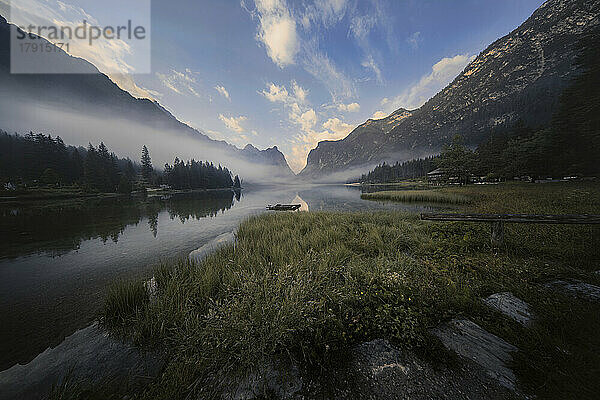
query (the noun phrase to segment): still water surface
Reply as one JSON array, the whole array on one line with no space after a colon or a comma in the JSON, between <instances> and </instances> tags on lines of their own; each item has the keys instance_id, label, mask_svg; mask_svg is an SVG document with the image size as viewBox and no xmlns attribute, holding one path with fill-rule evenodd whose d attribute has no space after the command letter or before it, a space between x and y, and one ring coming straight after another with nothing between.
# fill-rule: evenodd
<instances>
[{"instance_id":1,"label":"still water surface","mask_svg":"<svg viewBox=\"0 0 600 400\"><path fill-rule=\"evenodd\" d=\"M302 210L309 211L329 210L346 211L398 209L414 212L434 210L434 206L385 203L360 200L360 188L344 186L321 186L248 189L239 194L229 191L192 193L141 198L82 199L63 201L33 202L22 204L0 204L0 371L18 363L26 363L48 347L57 345L62 339L95 319L107 287L116 280L123 278L148 279L151 275L153 266L162 260L184 257L221 234L232 231L247 217L265 211L266 204L287 203L302 204Z\"/></svg>"}]
</instances>

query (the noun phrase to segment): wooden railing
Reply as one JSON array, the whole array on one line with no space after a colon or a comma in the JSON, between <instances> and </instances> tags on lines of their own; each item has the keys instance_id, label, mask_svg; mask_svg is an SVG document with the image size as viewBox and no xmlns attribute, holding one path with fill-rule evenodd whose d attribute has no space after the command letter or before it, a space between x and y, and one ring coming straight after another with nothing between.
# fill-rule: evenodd
<instances>
[{"instance_id":1,"label":"wooden railing","mask_svg":"<svg viewBox=\"0 0 600 400\"><path fill-rule=\"evenodd\" d=\"M504 223L519 223L560 224L600 224L600 215L579 214L573 215L551 215L529 214L461 214L421 213L421 220L438 221L484 222L491 223L491 239L493 245L501 245L504 239Z\"/></svg>"}]
</instances>

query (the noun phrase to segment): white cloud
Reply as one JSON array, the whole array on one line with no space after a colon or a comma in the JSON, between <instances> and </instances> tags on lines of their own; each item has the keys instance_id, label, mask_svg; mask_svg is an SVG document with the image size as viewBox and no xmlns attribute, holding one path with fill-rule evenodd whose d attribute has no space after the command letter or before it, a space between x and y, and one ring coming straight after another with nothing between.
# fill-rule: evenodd
<instances>
[{"instance_id":1,"label":"white cloud","mask_svg":"<svg viewBox=\"0 0 600 400\"><path fill-rule=\"evenodd\" d=\"M297 102L301 103L305 103L309 92L305 89L300 86L296 81L292 81L292 86L295 98Z\"/></svg>"},{"instance_id":2,"label":"white cloud","mask_svg":"<svg viewBox=\"0 0 600 400\"><path fill-rule=\"evenodd\" d=\"M343 122L337 118L331 118L323 124L323 127L332 133L336 137L342 138L348 135L352 131L354 127L351 125Z\"/></svg>"},{"instance_id":3,"label":"white cloud","mask_svg":"<svg viewBox=\"0 0 600 400\"><path fill-rule=\"evenodd\" d=\"M451 82L475 57L467 54L454 56L450 58L444 58L432 66L432 72L422 77L419 82L410 87L401 94L389 102L385 110L393 111L399 108L405 108L411 110L419 108L428 100Z\"/></svg>"},{"instance_id":4,"label":"white cloud","mask_svg":"<svg viewBox=\"0 0 600 400\"><path fill-rule=\"evenodd\" d=\"M365 15L363 16L356 16L352 19L349 30L349 34L353 35L353 36L361 41L366 40L366 39L373 28L376 26L377 22L376 18L370 15Z\"/></svg>"},{"instance_id":5,"label":"white cloud","mask_svg":"<svg viewBox=\"0 0 600 400\"><path fill-rule=\"evenodd\" d=\"M231 101L230 95L229 93L224 86L215 86L215 90L228 100Z\"/></svg>"},{"instance_id":6,"label":"white cloud","mask_svg":"<svg viewBox=\"0 0 600 400\"><path fill-rule=\"evenodd\" d=\"M352 80L348 78L336 67L334 63L319 47L319 35L324 29L328 29L343 20L351 2L347 0L316 0L311 4L305 4L292 10L284 0L254 0L255 9L251 11L246 6L245 0L241 0L241 6L254 18L258 20L258 29L257 40L264 45L268 55L273 62L281 68L298 63L308 72L325 85L334 100L351 97L355 90ZM302 34L298 32L298 27L303 28ZM296 93L297 97L302 95Z\"/></svg>"},{"instance_id":7,"label":"white cloud","mask_svg":"<svg viewBox=\"0 0 600 400\"><path fill-rule=\"evenodd\" d=\"M306 49L303 65L304 69L325 85L336 104L340 99L353 97L355 93L355 89L351 80L342 72L338 69L329 57L325 54L316 50L313 46Z\"/></svg>"},{"instance_id":8,"label":"white cloud","mask_svg":"<svg viewBox=\"0 0 600 400\"><path fill-rule=\"evenodd\" d=\"M319 142L327 140L338 140L347 136L352 131L353 126L342 121L337 118L331 118L322 124L324 130L320 131L316 131L312 129L307 130L302 134L297 135L292 141L291 152L286 158L291 168L296 172L301 171L306 165L308 153L317 146Z\"/></svg>"},{"instance_id":9,"label":"white cloud","mask_svg":"<svg viewBox=\"0 0 600 400\"><path fill-rule=\"evenodd\" d=\"M374 73L378 83L383 83L383 80L382 73L379 67L375 61L373 57L374 56L369 55L361 64L364 68L366 68L370 70Z\"/></svg>"},{"instance_id":10,"label":"white cloud","mask_svg":"<svg viewBox=\"0 0 600 400\"><path fill-rule=\"evenodd\" d=\"M315 111L312 108L307 111L301 114L296 111L298 110L292 110L289 114L290 121L297 124L301 126L302 131L306 132L310 132L317 123L317 116Z\"/></svg>"},{"instance_id":11,"label":"white cloud","mask_svg":"<svg viewBox=\"0 0 600 400\"><path fill-rule=\"evenodd\" d=\"M379 110L374 113L371 118L374 119L380 119L385 118L388 114L383 111Z\"/></svg>"},{"instance_id":12,"label":"white cloud","mask_svg":"<svg viewBox=\"0 0 600 400\"><path fill-rule=\"evenodd\" d=\"M219 114L219 119L224 123L227 128L233 131L240 133L245 131L245 127L244 129L241 124L248 119L244 116L234 117L226 117L222 114Z\"/></svg>"},{"instance_id":13,"label":"white cloud","mask_svg":"<svg viewBox=\"0 0 600 400\"><path fill-rule=\"evenodd\" d=\"M285 86L279 86L273 83L271 83L267 85L269 90L268 92L264 90L260 93L264 96L271 102L278 102L287 103L289 98L289 94Z\"/></svg>"},{"instance_id":14,"label":"white cloud","mask_svg":"<svg viewBox=\"0 0 600 400\"><path fill-rule=\"evenodd\" d=\"M197 84L197 81L195 77L196 73L187 68L182 72L172 69L168 74L156 73L157 77L164 86L174 92L181 95L192 95L196 97L201 97L196 88Z\"/></svg>"},{"instance_id":15,"label":"white cloud","mask_svg":"<svg viewBox=\"0 0 600 400\"><path fill-rule=\"evenodd\" d=\"M290 11L283 0L255 0L256 9L258 14L259 24L259 31L257 35L257 39L264 44L268 55L275 64L282 68L295 63L295 57L299 50L299 41L296 29L296 22L292 17Z\"/></svg>"},{"instance_id":16,"label":"white cloud","mask_svg":"<svg viewBox=\"0 0 600 400\"><path fill-rule=\"evenodd\" d=\"M268 92L266 89L259 92L261 94L271 102L275 103L280 102L290 106L295 103L300 104L306 104L309 91L303 88L294 80L291 83L291 92L283 85L280 86L274 83L267 84Z\"/></svg>"},{"instance_id":17,"label":"white cloud","mask_svg":"<svg viewBox=\"0 0 600 400\"><path fill-rule=\"evenodd\" d=\"M307 31L312 28L312 24L318 24L324 27L330 27L341 21L346 13L348 6L348 0L317 0L312 4L307 6L304 14L300 20L302 27Z\"/></svg>"},{"instance_id":18,"label":"white cloud","mask_svg":"<svg viewBox=\"0 0 600 400\"><path fill-rule=\"evenodd\" d=\"M358 103L354 102L355 103L345 104L338 104L337 106L337 110L341 112L357 112L360 110L360 106Z\"/></svg>"},{"instance_id":19,"label":"white cloud","mask_svg":"<svg viewBox=\"0 0 600 400\"><path fill-rule=\"evenodd\" d=\"M417 31L410 35L406 40L409 45L414 49L418 49L420 44L422 40L421 36L421 32Z\"/></svg>"}]
</instances>

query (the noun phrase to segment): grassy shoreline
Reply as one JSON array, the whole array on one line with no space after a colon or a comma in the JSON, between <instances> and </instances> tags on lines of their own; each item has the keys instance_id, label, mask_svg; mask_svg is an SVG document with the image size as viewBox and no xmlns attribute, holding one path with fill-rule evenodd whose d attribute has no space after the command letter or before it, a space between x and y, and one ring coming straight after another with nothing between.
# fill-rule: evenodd
<instances>
[{"instance_id":1,"label":"grassy shoreline","mask_svg":"<svg viewBox=\"0 0 600 400\"><path fill-rule=\"evenodd\" d=\"M365 193L361 194L361 198L365 200L402 202L409 203L431 203L454 204L468 204L470 201L469 197L454 193L448 193L438 190L389 190L370 193Z\"/></svg>"},{"instance_id":2,"label":"grassy shoreline","mask_svg":"<svg viewBox=\"0 0 600 400\"><path fill-rule=\"evenodd\" d=\"M357 343L375 338L386 338L400 346L432 352L436 345L427 331L443 321L459 316L468 318L520 347L513 366L526 391L545 398L562 398L578 394L582 399L600 389L595 378L600 362L599 348L600 308L597 304L586 304L548 291L542 284L552 279L570 277L600 284L600 277L593 273L600 262L600 228L587 226L514 225L507 227L505 248L493 250L489 243L489 227L485 224L449 223L426 223L413 215L395 212L359 213L320 212L268 215L251 218L240 225L236 245L226 246L197 264L186 261L156 267L157 293L151 302L139 282L124 284L108 296L102 322L112 332L143 346L164 348L170 359L161 377L150 385L140 398L181 398L191 393L209 396L219 392L224 381L242 376L258 361L274 356L290 357L308 368L331 369L336 355ZM599 213L600 185L575 183L551 185L510 184L490 187L443 188L440 192L446 195L467 196L472 200L467 209L474 212L573 213ZM531 304L539 318L529 331L482 306L481 298L498 291L510 291Z\"/></svg>"}]
</instances>

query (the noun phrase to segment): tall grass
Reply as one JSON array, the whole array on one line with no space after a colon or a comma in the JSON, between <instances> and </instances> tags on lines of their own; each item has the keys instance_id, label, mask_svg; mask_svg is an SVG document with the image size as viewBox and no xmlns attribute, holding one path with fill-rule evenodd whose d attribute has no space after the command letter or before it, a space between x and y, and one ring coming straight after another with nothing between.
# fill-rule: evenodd
<instances>
[{"instance_id":1,"label":"tall grass","mask_svg":"<svg viewBox=\"0 0 600 400\"><path fill-rule=\"evenodd\" d=\"M457 204L465 204L470 202L470 200L467 196L451 193L446 193L434 190L399 190L397 191L383 191L371 193L365 193L361 195L361 198L367 200L379 200L414 203L415 202L434 203Z\"/></svg>"},{"instance_id":2,"label":"tall grass","mask_svg":"<svg viewBox=\"0 0 600 400\"><path fill-rule=\"evenodd\" d=\"M137 281L122 281L114 284L109 288L102 311L101 322L107 327L111 328L122 327L128 324L134 316L140 312L149 301L149 295L143 282Z\"/></svg>"},{"instance_id":3,"label":"tall grass","mask_svg":"<svg viewBox=\"0 0 600 400\"><path fill-rule=\"evenodd\" d=\"M250 218L239 227L236 245L222 248L198 264L185 260L160 266L155 275L158 288L155 300L149 303L141 285L119 286L111 291L104 314L106 319L128 327L122 331L140 345L159 346L169 351L170 360L161 378L151 385L144 398L184 398L189 395L211 399L226 383L242 376L262 360L272 357L291 357L311 370L327 369L332 356L356 343L378 337L387 338L402 346L428 348L428 329L453 316L469 317L497 334L508 336L526 352L521 359L533 359L531 366L521 365L522 378L534 385L546 378L553 380L544 393L595 389L591 379L581 386L587 372L561 368L559 354L542 354L538 348L570 348L586 366L600 362L600 355L587 351L590 345L599 346L599 338L592 339L592 344L565 332L559 338L549 326L524 332L483 306L480 298L496 291L510 291L530 302L536 311L554 325L566 325L572 316L563 310L580 310L577 319L589 321L594 329L600 329L599 307L577 308L575 302L540 292L539 283L554 277L567 276L589 278L600 261L600 230L596 227L555 227L550 232L527 224L507 234L507 247L496 253L489 246L489 228L483 224L422 222L412 215L393 212L365 213L317 213L273 214ZM502 188L451 189L450 193L469 196L474 202L466 207L473 211L498 210L556 213L556 203L564 213L576 210L598 211L598 187L575 187L560 191L550 187L543 189L507 186Z\"/></svg>"}]
</instances>

